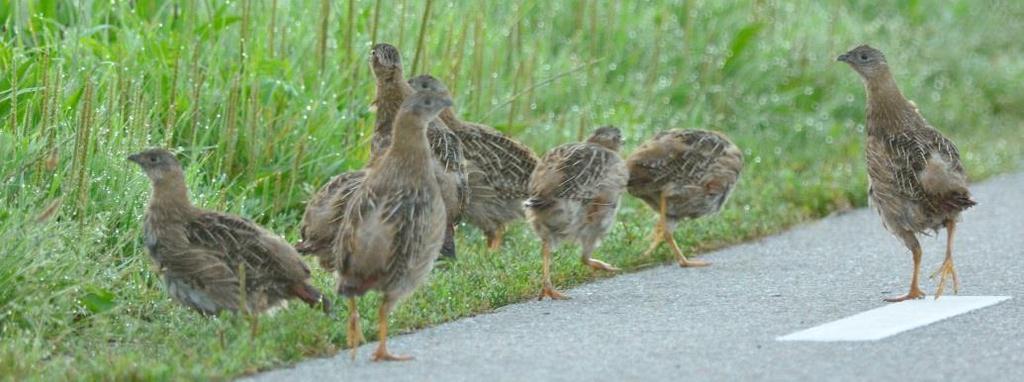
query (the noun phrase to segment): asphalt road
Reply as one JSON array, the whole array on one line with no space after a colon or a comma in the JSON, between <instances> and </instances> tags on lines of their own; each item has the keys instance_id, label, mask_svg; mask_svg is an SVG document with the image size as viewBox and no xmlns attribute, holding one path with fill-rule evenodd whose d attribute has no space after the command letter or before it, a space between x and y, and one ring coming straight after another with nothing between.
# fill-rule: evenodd
<instances>
[{"instance_id":1,"label":"asphalt road","mask_svg":"<svg viewBox=\"0 0 1024 382\"><path fill-rule=\"evenodd\" d=\"M955 259L962 285L960 295L1014 295L1009 301L874 342L777 342L776 337L885 305L882 297L905 293L911 270L911 256L897 240L884 231L874 211L859 210L798 227L786 233L704 255L715 264L710 268L687 269L665 266L595 282L566 292L572 300L532 302L508 306L491 313L392 338L391 351L415 355L417 360L403 363L369 363L374 344L363 345L355 362L345 353L254 376L253 380L462 381L780 380L952 380L963 381L1024 380L1024 207L1024 173L1004 176L971 187L979 205L965 213L957 231ZM926 277L941 264L946 235L922 239L925 251L922 272ZM931 295L936 285L925 278L921 288Z\"/></svg>"}]
</instances>

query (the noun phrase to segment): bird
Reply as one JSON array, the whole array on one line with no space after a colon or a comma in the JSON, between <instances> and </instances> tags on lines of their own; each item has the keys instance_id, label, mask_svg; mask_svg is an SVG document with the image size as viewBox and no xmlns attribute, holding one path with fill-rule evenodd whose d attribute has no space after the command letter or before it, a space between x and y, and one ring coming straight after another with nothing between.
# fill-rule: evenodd
<instances>
[{"instance_id":1,"label":"bird","mask_svg":"<svg viewBox=\"0 0 1024 382\"><path fill-rule=\"evenodd\" d=\"M454 235L455 225L459 222L469 198L470 190L467 178L462 144L459 139L441 120L430 120L427 130L427 134L434 160L438 163L433 169L446 206L446 226L445 244L442 248L442 255L446 258L454 258L456 254ZM415 92L404 78L400 53L395 46L385 43L379 43L372 46L369 61L375 77L376 97L374 101L377 110L374 131L372 137L370 155L371 164L385 153L391 142L391 128L404 99Z\"/></svg>"},{"instance_id":2,"label":"bird","mask_svg":"<svg viewBox=\"0 0 1024 382\"><path fill-rule=\"evenodd\" d=\"M194 206L191 201L181 165L170 151L160 148L152 148L128 156L128 160L139 165L151 181L152 193L143 224L144 242L149 254L163 277L167 293L180 303L205 315L215 315L224 311L258 314L280 305L293 298L297 298L312 306L321 306L325 313L330 311L332 303L310 284L310 272L294 248L281 238L247 219L226 213L205 210Z\"/></svg>"},{"instance_id":3,"label":"bird","mask_svg":"<svg viewBox=\"0 0 1024 382\"><path fill-rule=\"evenodd\" d=\"M467 221L482 230L487 238L488 248L494 251L500 247L506 224L524 217L523 202L529 197L529 181L539 159L530 148L487 125L461 121L452 108L448 108L440 113L440 118L458 137L462 143L466 164L469 186L471 190L464 214ZM428 75L421 75L408 80L409 84L416 90L433 90L450 96L448 89L435 77Z\"/></svg>"},{"instance_id":4,"label":"bird","mask_svg":"<svg viewBox=\"0 0 1024 382\"><path fill-rule=\"evenodd\" d=\"M909 292L905 296L886 298L887 302L897 302L925 297L918 284L922 250L916 235L945 228L947 233L945 258L941 266L931 277L940 276L934 298L941 298L947 281L952 281L954 294L959 291L959 281L952 258L955 230L960 213L978 203L970 195L966 173L956 145L927 122L914 104L904 97L898 87L883 53L867 45L861 45L839 56L836 61L844 62L860 75L866 91L867 101L866 111L867 127L865 153L869 183L868 193L871 204L881 217L884 227L901 240L912 253L913 270Z\"/></svg>"},{"instance_id":5,"label":"bird","mask_svg":"<svg viewBox=\"0 0 1024 382\"><path fill-rule=\"evenodd\" d=\"M362 338L356 299L371 290L379 291L384 297L379 310L379 344L373 355L374 361L403 361L412 357L391 354L387 348L388 317L395 304L414 290L429 273L443 243L446 228L437 222L445 220L446 212L442 192L433 170L438 164L430 159L432 155L426 133L429 123L442 109L451 105L450 98L436 92L418 92L405 98L394 119L391 144L367 169L363 182L351 197L334 241L333 253L338 280L338 293L348 299L349 313L347 337L353 359Z\"/></svg>"},{"instance_id":6,"label":"bird","mask_svg":"<svg viewBox=\"0 0 1024 382\"><path fill-rule=\"evenodd\" d=\"M675 255L678 264L683 267L699 267L711 264L700 260L687 260L676 243L673 232L678 222L683 219L693 219L719 211L725 203L737 182L744 163L742 151L722 133L696 129L680 129L660 132L636 149L625 161L630 175L627 187L629 193L645 202L649 207L658 212L659 219L653 234L652 241L644 256L648 256L664 242L668 242Z\"/></svg>"},{"instance_id":7,"label":"bird","mask_svg":"<svg viewBox=\"0 0 1024 382\"><path fill-rule=\"evenodd\" d=\"M595 130L586 142L563 144L552 149L543 156L533 173L529 184L530 196L524 204L527 218L535 232L542 239L543 282L539 300L549 297L553 299L566 299L565 295L553 288L550 278L550 263L551 251L564 241L578 241L582 246L581 259L584 264L595 270L615 271L619 269L599 260L592 259L591 255L612 226L621 196L625 191L628 179L627 167L618 154L622 144L621 132L616 127L606 126Z\"/></svg>"},{"instance_id":8,"label":"bird","mask_svg":"<svg viewBox=\"0 0 1024 382\"><path fill-rule=\"evenodd\" d=\"M365 175L365 171L357 170L342 173L332 178L318 190L307 204L300 225L300 241L295 247L298 253L315 256L319 259L321 267L328 271L334 271L331 251L336 234L337 228L343 215L349 199L356 189L361 185Z\"/></svg>"}]
</instances>

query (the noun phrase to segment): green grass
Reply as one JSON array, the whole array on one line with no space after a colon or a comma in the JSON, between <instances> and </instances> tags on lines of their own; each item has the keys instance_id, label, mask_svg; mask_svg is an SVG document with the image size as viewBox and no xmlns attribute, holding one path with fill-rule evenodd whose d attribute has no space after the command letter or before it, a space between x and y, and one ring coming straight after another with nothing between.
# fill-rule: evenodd
<instances>
[{"instance_id":1,"label":"green grass","mask_svg":"<svg viewBox=\"0 0 1024 382\"><path fill-rule=\"evenodd\" d=\"M344 343L344 324L298 304L262 320L260 336L251 339L247 320L229 315L209 320L175 305L165 296L141 244L139 223L148 194L148 181L122 158L146 146L170 146L181 153L196 204L249 216L293 240L305 199L331 175L363 164L373 123L373 84L365 60L371 40L392 42L401 48L409 74L430 72L449 82L464 118L494 125L542 152L606 123L622 127L627 138L626 152L658 129L694 127L723 130L745 150L747 165L736 193L722 214L681 226L676 235L689 251L701 251L765 235L836 210L865 205L865 181L862 155L864 94L857 75L833 58L864 41L884 50L906 95L915 101L931 123L957 141L973 181L1012 169L1024 155L1024 95L1021 90L1024 4L1008 1L895 2L724 2L520 1L502 8L471 1L435 2L427 15L424 2L322 1L94 1L15 0L0 2L0 155L0 379L222 379L337 351ZM486 253L480 234L469 226L459 231L460 259L440 270L392 315L395 329L415 329L486 311L535 296L539 286L540 260L537 241L523 224L517 224L500 253ZM595 257L632 270L670 259L665 248L653 259L639 259L654 221L652 212L628 197L616 226ZM554 268L554 283L567 288L601 276L579 266L576 247L559 250ZM361 301L367 335L372 339L374 297ZM317 286L333 291L332 277L313 265Z\"/></svg>"}]
</instances>

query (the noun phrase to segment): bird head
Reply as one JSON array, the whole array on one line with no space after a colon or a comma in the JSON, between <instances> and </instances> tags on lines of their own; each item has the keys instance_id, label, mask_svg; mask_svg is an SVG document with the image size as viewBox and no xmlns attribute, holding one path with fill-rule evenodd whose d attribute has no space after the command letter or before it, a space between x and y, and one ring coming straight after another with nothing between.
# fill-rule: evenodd
<instances>
[{"instance_id":1,"label":"bird head","mask_svg":"<svg viewBox=\"0 0 1024 382\"><path fill-rule=\"evenodd\" d=\"M411 87L416 91L431 91L447 95L449 95L449 91L441 81L431 75L425 74L411 78L408 81Z\"/></svg>"},{"instance_id":2,"label":"bird head","mask_svg":"<svg viewBox=\"0 0 1024 382\"><path fill-rule=\"evenodd\" d=\"M429 90L420 90L405 99L401 107L402 112L410 113L420 119L425 123L436 118L442 110L453 105L451 98L446 94Z\"/></svg>"},{"instance_id":3,"label":"bird head","mask_svg":"<svg viewBox=\"0 0 1024 382\"><path fill-rule=\"evenodd\" d=\"M871 79L887 71L887 63L884 54L880 51L867 45L861 45L837 57L837 61L844 62L860 74L865 79Z\"/></svg>"},{"instance_id":4,"label":"bird head","mask_svg":"<svg viewBox=\"0 0 1024 382\"><path fill-rule=\"evenodd\" d=\"M379 79L393 79L396 75L400 79L402 70L400 53L395 46L385 43L378 43L373 46L370 52L369 62L374 72L375 76Z\"/></svg>"},{"instance_id":5,"label":"bird head","mask_svg":"<svg viewBox=\"0 0 1024 382\"><path fill-rule=\"evenodd\" d=\"M623 140L620 130L612 126L606 126L596 129L588 139L587 142L597 144L617 152L621 147Z\"/></svg>"},{"instance_id":6,"label":"bird head","mask_svg":"<svg viewBox=\"0 0 1024 382\"><path fill-rule=\"evenodd\" d=\"M172 174L180 174L182 171L180 164L175 157L173 153L165 149L159 148L152 148L128 156L127 159L139 165L149 178L155 182L163 179Z\"/></svg>"}]
</instances>

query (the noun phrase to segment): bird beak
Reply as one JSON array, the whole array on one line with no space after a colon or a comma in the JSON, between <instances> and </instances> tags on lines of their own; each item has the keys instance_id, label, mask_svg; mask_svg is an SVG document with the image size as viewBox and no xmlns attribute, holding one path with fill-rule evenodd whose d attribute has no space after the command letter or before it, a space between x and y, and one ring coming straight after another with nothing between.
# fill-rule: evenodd
<instances>
[{"instance_id":1,"label":"bird beak","mask_svg":"<svg viewBox=\"0 0 1024 382\"><path fill-rule=\"evenodd\" d=\"M849 62L848 60L849 54L847 53L848 54L843 54L839 56L838 56L836 60L842 62Z\"/></svg>"},{"instance_id":2,"label":"bird beak","mask_svg":"<svg viewBox=\"0 0 1024 382\"><path fill-rule=\"evenodd\" d=\"M445 107L452 107L454 104L452 100L447 98L443 100L443 103Z\"/></svg>"},{"instance_id":3,"label":"bird beak","mask_svg":"<svg viewBox=\"0 0 1024 382\"><path fill-rule=\"evenodd\" d=\"M127 160L140 164L140 160L141 156L140 154L132 154L127 157Z\"/></svg>"}]
</instances>

